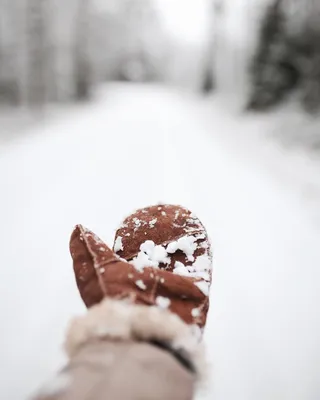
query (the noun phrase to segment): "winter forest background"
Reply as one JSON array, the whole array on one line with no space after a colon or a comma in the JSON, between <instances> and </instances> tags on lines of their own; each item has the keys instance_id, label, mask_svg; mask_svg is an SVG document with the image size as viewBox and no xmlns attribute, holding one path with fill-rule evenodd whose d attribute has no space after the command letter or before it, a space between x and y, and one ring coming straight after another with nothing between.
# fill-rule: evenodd
<instances>
[{"instance_id":1,"label":"winter forest background","mask_svg":"<svg viewBox=\"0 0 320 400\"><path fill-rule=\"evenodd\" d=\"M316 400L320 394L320 272L320 208L320 1L313 0L0 0L0 276L1 360L0 399L25 400L65 362L62 346L65 328L70 318L84 310L76 290L68 248L69 236L74 225L81 222L111 244L119 221L135 208L158 202L180 203L194 210L204 222L212 239L215 254L210 316L205 337L209 362L208 385L201 391L199 399L232 400Z\"/></svg>"},{"instance_id":2,"label":"winter forest background","mask_svg":"<svg viewBox=\"0 0 320 400\"><path fill-rule=\"evenodd\" d=\"M39 120L39 114L65 108L74 102L89 101L95 96L96 89L113 81L152 82L176 86L199 93L228 93L232 101L240 101L239 111L266 111L298 105L309 114L316 115L319 109L319 72L318 23L320 8L316 0L304 0L304 6L295 0L203 0L196 2L190 0L182 6L179 1L157 0L73 0L60 4L58 0L42 1L38 0L22 1L2 0L0 19L0 97L1 139L12 138L12 133ZM293 132L289 129L274 129L276 135L287 142L298 142L314 149L319 148L318 124L304 116L295 117L303 127L303 133Z\"/></svg>"}]
</instances>

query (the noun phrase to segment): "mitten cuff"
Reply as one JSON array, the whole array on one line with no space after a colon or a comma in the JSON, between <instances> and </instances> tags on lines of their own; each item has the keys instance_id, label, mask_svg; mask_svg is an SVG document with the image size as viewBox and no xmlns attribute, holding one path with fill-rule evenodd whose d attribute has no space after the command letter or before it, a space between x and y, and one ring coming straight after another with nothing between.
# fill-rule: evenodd
<instances>
[{"instance_id":1,"label":"mitten cuff","mask_svg":"<svg viewBox=\"0 0 320 400\"><path fill-rule=\"evenodd\" d=\"M197 378L203 381L206 369L205 366L204 346L200 341L201 333L197 331L198 327L188 325L177 316L168 310L152 306L136 305L124 300L115 300L107 298L100 303L90 308L84 316L74 318L69 327L66 338L65 347L67 354L71 357L77 352L79 348L91 341L112 339L121 340L155 341L164 343L175 351L180 351L193 363Z\"/></svg>"}]
</instances>

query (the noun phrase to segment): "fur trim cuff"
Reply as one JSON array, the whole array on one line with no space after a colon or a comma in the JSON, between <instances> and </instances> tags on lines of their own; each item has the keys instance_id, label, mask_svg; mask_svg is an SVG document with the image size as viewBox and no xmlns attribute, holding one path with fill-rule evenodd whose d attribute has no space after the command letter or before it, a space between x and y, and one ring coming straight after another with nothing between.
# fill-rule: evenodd
<instances>
[{"instance_id":1,"label":"fur trim cuff","mask_svg":"<svg viewBox=\"0 0 320 400\"><path fill-rule=\"evenodd\" d=\"M84 316L73 319L68 330L65 345L66 353L71 357L76 353L79 348L91 340L98 339L102 340L108 338L122 340L158 341L168 343L174 350L183 351L194 365L199 378L203 380L205 373L205 361L203 344L199 342L199 336L196 335L192 327L184 323L179 317L168 310L162 309L152 306L136 305L123 300L104 299L101 303L90 308Z\"/></svg>"}]
</instances>

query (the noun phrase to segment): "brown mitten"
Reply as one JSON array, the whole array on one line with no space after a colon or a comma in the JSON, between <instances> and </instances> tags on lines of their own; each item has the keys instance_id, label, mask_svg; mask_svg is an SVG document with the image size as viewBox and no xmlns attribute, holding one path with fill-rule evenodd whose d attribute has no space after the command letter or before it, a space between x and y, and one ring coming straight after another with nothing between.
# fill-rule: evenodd
<instances>
[{"instance_id":1,"label":"brown mitten","mask_svg":"<svg viewBox=\"0 0 320 400\"><path fill-rule=\"evenodd\" d=\"M206 378L206 366L204 345L201 340L201 332L205 325L209 304L209 290L211 282L211 252L206 230L200 221L188 210L178 206L158 205L139 210L125 220L116 233L113 250L93 233L80 225L76 226L71 236L70 247L77 285L81 296L88 309L83 315L75 318L71 321L66 337L65 348L70 359L68 365L54 383L54 393L52 382L36 399L86 399L110 392L112 398L129 398L166 398L171 395L176 399L191 398L195 385ZM128 388L123 391L123 368L129 373ZM124 362L113 362L117 358Z\"/></svg>"},{"instance_id":2,"label":"brown mitten","mask_svg":"<svg viewBox=\"0 0 320 400\"><path fill-rule=\"evenodd\" d=\"M209 291L211 280L211 269L212 257L208 237L205 229L201 222L188 210L179 206L165 205L158 205L138 210L126 219L116 233L113 251L94 234L80 225L76 227L71 237L70 246L77 284L83 300L87 307L97 304L105 297L119 300L126 299L132 304L154 306L168 310L177 315L188 325L196 325L203 329L205 323L209 305Z\"/></svg>"}]
</instances>

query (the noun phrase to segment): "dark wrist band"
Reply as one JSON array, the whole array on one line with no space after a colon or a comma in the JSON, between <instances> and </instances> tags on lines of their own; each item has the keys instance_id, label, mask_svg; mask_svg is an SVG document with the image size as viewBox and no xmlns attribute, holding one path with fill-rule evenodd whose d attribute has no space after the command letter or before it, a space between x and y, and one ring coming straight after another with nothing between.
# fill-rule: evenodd
<instances>
[{"instance_id":1,"label":"dark wrist band","mask_svg":"<svg viewBox=\"0 0 320 400\"><path fill-rule=\"evenodd\" d=\"M159 348L168 352L182 365L189 371L196 374L196 370L194 365L190 358L183 349L176 349L172 347L169 343L163 341L151 340L149 343Z\"/></svg>"}]
</instances>

